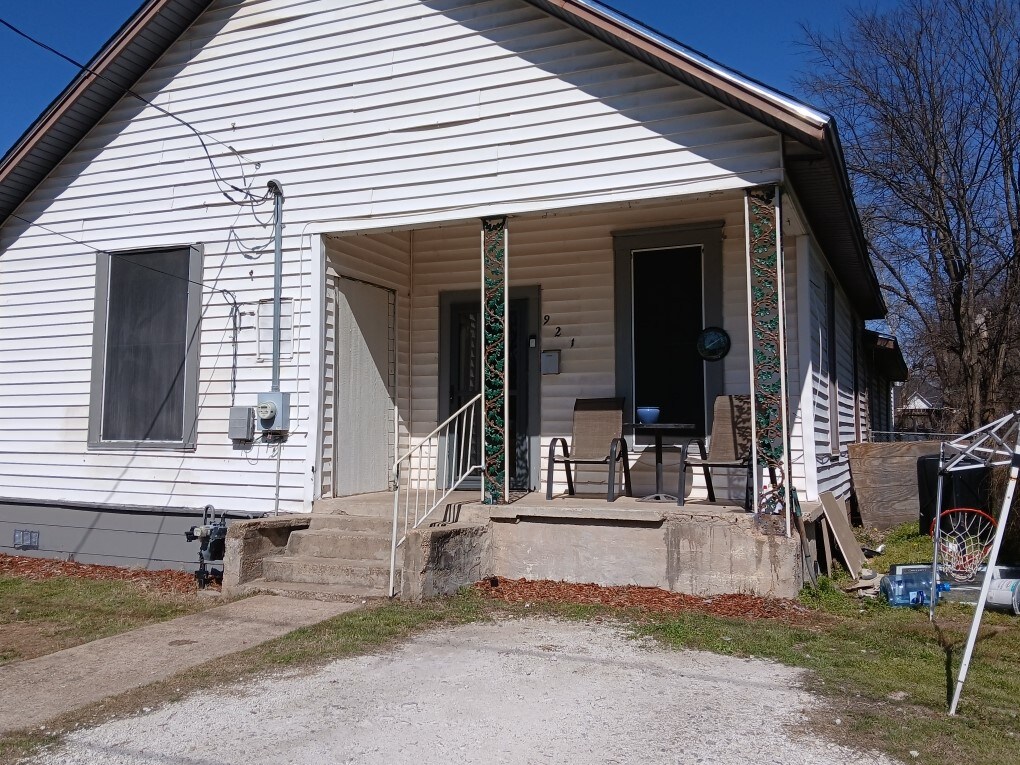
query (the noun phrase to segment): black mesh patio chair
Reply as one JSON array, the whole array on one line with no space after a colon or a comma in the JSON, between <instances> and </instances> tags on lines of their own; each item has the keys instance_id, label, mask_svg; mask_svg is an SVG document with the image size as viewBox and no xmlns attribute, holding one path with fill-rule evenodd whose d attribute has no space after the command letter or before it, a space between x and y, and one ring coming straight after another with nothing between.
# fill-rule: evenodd
<instances>
[{"instance_id":1,"label":"black mesh patio chair","mask_svg":"<svg viewBox=\"0 0 1020 765\"><path fill-rule=\"evenodd\" d=\"M565 468L569 495L574 495L575 491L571 466L607 464L609 469L607 499L610 503L615 501L616 463L622 461L626 496L632 496L628 450L623 433L624 398L599 398L595 399L576 399L573 411L572 437L569 449L565 438L560 437L554 438L549 445L547 473L547 499L552 499L555 464L562 463ZM562 455L556 455L557 444L561 447Z\"/></svg>"},{"instance_id":2,"label":"black mesh patio chair","mask_svg":"<svg viewBox=\"0 0 1020 765\"><path fill-rule=\"evenodd\" d=\"M747 494L751 487L752 406L750 395L729 395L717 397L714 404L714 415L708 452L706 456L704 439L698 439L685 443L681 448L677 498L679 507L684 505L685 474L688 465L703 467L709 501L716 501L710 468L740 469L748 472L748 482L745 492L745 508L748 503ZM687 453L692 442L699 446L700 456L693 456Z\"/></svg>"}]
</instances>

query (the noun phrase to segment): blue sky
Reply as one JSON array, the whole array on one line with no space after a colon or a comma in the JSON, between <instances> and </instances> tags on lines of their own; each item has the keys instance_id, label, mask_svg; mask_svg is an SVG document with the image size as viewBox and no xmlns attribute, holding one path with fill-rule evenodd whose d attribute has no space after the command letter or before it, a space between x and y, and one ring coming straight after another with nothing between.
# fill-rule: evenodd
<instances>
[{"instance_id":1,"label":"blue sky","mask_svg":"<svg viewBox=\"0 0 1020 765\"><path fill-rule=\"evenodd\" d=\"M808 63L799 41L803 40L800 24L806 22L825 31L836 29L844 20L847 9L860 6L862 0L775 0L769 3L758 0L725 0L714 2L679 0L612 0L610 4L627 14L730 67L793 95L798 95L794 78ZM87 62L140 4L140 0L0 0L0 17L78 60ZM0 154L4 153L77 73L72 66L0 27L0 64L7 76L0 79ZM887 8L895 4L893 0L870 0L866 5Z\"/></svg>"}]
</instances>

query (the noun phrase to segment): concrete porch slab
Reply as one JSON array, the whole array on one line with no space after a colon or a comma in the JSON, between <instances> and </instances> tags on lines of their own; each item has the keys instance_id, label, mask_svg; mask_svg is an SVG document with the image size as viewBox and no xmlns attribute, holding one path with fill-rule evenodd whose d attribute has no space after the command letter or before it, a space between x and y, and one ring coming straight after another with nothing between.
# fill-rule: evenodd
<instances>
[{"instance_id":1,"label":"concrete porch slab","mask_svg":"<svg viewBox=\"0 0 1020 765\"><path fill-rule=\"evenodd\" d=\"M409 537L402 554L403 596L412 599L445 594L488 575L611 585L640 585L705 596L738 592L794 598L802 585L798 538L764 534L755 522L755 516L736 504L693 500L680 507L673 502L643 502L634 497L619 497L610 504L603 495L558 495L548 500L541 491L515 496L510 504L493 506L481 504L477 491L455 492ZM334 514L367 509L370 504L391 509L392 494L380 494L329 501Z\"/></svg>"},{"instance_id":2,"label":"concrete porch slab","mask_svg":"<svg viewBox=\"0 0 1020 765\"><path fill-rule=\"evenodd\" d=\"M489 506L481 503L478 490L452 492L440 508L436 510L429 522L482 522L490 518L503 519L527 515L534 517L556 517L556 513L563 513L562 517L630 520L644 522L674 517L709 517L752 520L753 516L737 505L697 499L688 500L682 508L671 502L661 503L642 502L638 497L619 496L613 503L607 502L604 494L558 494L548 501L543 492L538 491L515 495L508 505ZM313 518L331 515L363 516L383 519L392 517L393 492L376 493L317 500L313 507Z\"/></svg>"}]
</instances>

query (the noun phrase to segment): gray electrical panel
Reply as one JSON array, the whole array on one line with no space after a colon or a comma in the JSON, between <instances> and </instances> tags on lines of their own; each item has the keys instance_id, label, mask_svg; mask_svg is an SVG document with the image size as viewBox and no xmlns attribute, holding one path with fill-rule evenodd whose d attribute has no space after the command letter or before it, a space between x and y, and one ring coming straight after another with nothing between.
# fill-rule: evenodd
<instances>
[{"instance_id":1,"label":"gray electrical panel","mask_svg":"<svg viewBox=\"0 0 1020 765\"><path fill-rule=\"evenodd\" d=\"M259 395L255 411L259 421L259 427L265 433L284 434L289 431L290 394L279 392L266 392Z\"/></svg>"},{"instance_id":2,"label":"gray electrical panel","mask_svg":"<svg viewBox=\"0 0 1020 765\"><path fill-rule=\"evenodd\" d=\"M232 406L229 411L228 437L234 441L245 441L249 442L254 440L255 428L255 408L248 406Z\"/></svg>"}]
</instances>

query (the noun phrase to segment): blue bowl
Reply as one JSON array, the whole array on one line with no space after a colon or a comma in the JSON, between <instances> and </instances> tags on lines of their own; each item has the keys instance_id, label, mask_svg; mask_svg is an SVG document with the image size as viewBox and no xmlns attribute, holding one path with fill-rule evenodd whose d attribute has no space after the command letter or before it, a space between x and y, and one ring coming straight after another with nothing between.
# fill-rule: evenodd
<instances>
[{"instance_id":1,"label":"blue bowl","mask_svg":"<svg viewBox=\"0 0 1020 765\"><path fill-rule=\"evenodd\" d=\"M658 421L660 414L660 407L637 407L637 419L640 424L652 424Z\"/></svg>"}]
</instances>

